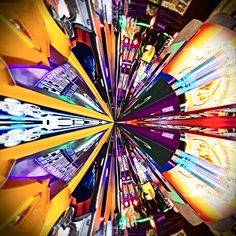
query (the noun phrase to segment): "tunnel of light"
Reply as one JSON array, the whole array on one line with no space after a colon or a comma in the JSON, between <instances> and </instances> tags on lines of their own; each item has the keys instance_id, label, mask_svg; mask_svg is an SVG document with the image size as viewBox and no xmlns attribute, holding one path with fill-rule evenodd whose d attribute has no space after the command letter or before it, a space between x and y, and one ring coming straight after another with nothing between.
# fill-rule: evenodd
<instances>
[{"instance_id":1,"label":"tunnel of light","mask_svg":"<svg viewBox=\"0 0 236 236\"><path fill-rule=\"evenodd\" d=\"M235 20L235 1L217 1L205 20L192 19L187 21L185 16L196 4L196 0L166 1L81 1L22 0L18 1L0 1L0 180L0 235L38 236L53 235L63 236L106 235L216 235L220 233L230 235L235 233L236 190L236 138L235 134L236 122L236 84L235 53L236 43L235 24L218 21L216 15L222 12Z\"/></svg>"}]
</instances>

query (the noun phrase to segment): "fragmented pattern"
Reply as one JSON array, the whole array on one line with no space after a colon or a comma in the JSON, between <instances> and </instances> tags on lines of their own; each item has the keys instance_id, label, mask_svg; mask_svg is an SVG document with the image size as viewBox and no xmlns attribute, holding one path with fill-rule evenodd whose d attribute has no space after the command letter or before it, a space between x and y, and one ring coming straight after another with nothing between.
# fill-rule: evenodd
<instances>
[{"instance_id":1,"label":"fragmented pattern","mask_svg":"<svg viewBox=\"0 0 236 236\"><path fill-rule=\"evenodd\" d=\"M147 235L171 235L175 233L185 233L185 228L196 221L208 223L226 219L235 214L236 165L235 160L236 123L235 66L235 32L222 26L205 22L191 38L176 43L175 38L166 33L155 34L153 26L138 22L138 18L119 17L119 30L103 19L93 3L89 1L78 3L72 2L67 6L69 10L76 9L74 19L56 17L55 12L58 6L49 5L51 1L28 1L0 2L0 27L3 36L0 40L0 72L1 76L0 95L0 235L111 235Z\"/></svg>"}]
</instances>

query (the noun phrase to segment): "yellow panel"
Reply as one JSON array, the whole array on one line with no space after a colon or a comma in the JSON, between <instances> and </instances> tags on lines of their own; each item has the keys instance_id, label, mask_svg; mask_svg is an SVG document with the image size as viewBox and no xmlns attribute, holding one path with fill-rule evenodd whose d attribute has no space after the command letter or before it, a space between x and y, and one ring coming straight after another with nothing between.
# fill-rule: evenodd
<instances>
[{"instance_id":1,"label":"yellow panel","mask_svg":"<svg viewBox=\"0 0 236 236\"><path fill-rule=\"evenodd\" d=\"M0 11L9 22L14 27L16 32L17 32L24 42L23 36L30 40L33 47L43 54L48 57L50 52L49 53L49 48L50 40L47 32L45 28L43 19L40 14L34 1L11 1L7 2L0 2ZM32 16L34 20L32 22Z\"/></svg>"},{"instance_id":2,"label":"yellow panel","mask_svg":"<svg viewBox=\"0 0 236 236\"><path fill-rule=\"evenodd\" d=\"M8 63L16 63L20 61L22 61L26 63L35 64L42 62L46 65L50 65L49 64L47 56L40 52L36 49L34 43L21 32L16 29L6 18L1 15L0 16L0 27L1 31L0 44L0 55L3 56ZM24 52L24 54L22 57L22 52Z\"/></svg>"},{"instance_id":3,"label":"yellow panel","mask_svg":"<svg viewBox=\"0 0 236 236\"><path fill-rule=\"evenodd\" d=\"M0 200L1 204L0 221L0 230L4 229L4 232L9 230L13 234L12 230L19 229L18 225L9 227L5 227L7 226L16 219L16 217L24 212L27 208L31 206L30 211L26 214L30 214L34 209L36 205L40 202L40 198L44 195L43 200L45 207L49 207L47 206L47 201L49 204L49 191L48 187L49 179L42 182L34 181L9 181L6 187L0 190ZM19 225L25 220L27 219L23 218ZM34 220L36 221L39 220L37 216ZM9 235L8 233L4 235ZM46 198L48 199L46 202ZM0 233L2 236L1 232Z\"/></svg>"},{"instance_id":4,"label":"yellow panel","mask_svg":"<svg viewBox=\"0 0 236 236\"><path fill-rule=\"evenodd\" d=\"M65 57L68 58L71 53L70 47L71 49L71 44L68 36L64 33L62 31L51 16L46 7L43 1L44 0L35 0L34 2L36 3L39 11L44 21L44 23L50 39L51 45Z\"/></svg>"},{"instance_id":5,"label":"yellow panel","mask_svg":"<svg viewBox=\"0 0 236 236\"><path fill-rule=\"evenodd\" d=\"M25 231L27 231L27 235L39 235L40 232L43 224L44 224L44 218L50 206L50 202L49 198L50 194L49 192L49 188L46 189L46 190L36 196L40 200L36 199L35 198L35 202L32 207L32 211L30 211L28 215L22 220L22 224L19 226L22 233L20 235L19 230L16 229L13 235L24 236L26 235ZM8 233L4 235L11 235Z\"/></svg>"}]
</instances>

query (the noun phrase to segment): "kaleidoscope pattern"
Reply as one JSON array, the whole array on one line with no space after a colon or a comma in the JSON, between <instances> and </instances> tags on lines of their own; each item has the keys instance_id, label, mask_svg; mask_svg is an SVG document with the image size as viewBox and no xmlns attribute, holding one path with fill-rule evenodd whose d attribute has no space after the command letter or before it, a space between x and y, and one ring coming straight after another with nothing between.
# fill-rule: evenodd
<instances>
[{"instance_id":1,"label":"kaleidoscope pattern","mask_svg":"<svg viewBox=\"0 0 236 236\"><path fill-rule=\"evenodd\" d=\"M122 14L115 21L109 13L101 14L99 6L94 1L48 1L24 0L24 1L0 1L0 73L1 77L0 92L0 235L81 235L213 235L217 222L231 221L231 226L224 231L235 232L235 222L236 156L236 106L235 31L218 24L207 21L198 25L198 29L191 31L191 37L184 37L181 33L177 36L160 29L164 27L154 16L148 24L137 17ZM148 2L147 12L156 16L160 4L160 12L169 5ZM70 14L61 16L62 2ZM191 1L185 7L175 14L183 15ZM107 0L107 6L113 7L113 12L118 9L119 3L110 6Z\"/></svg>"}]
</instances>

